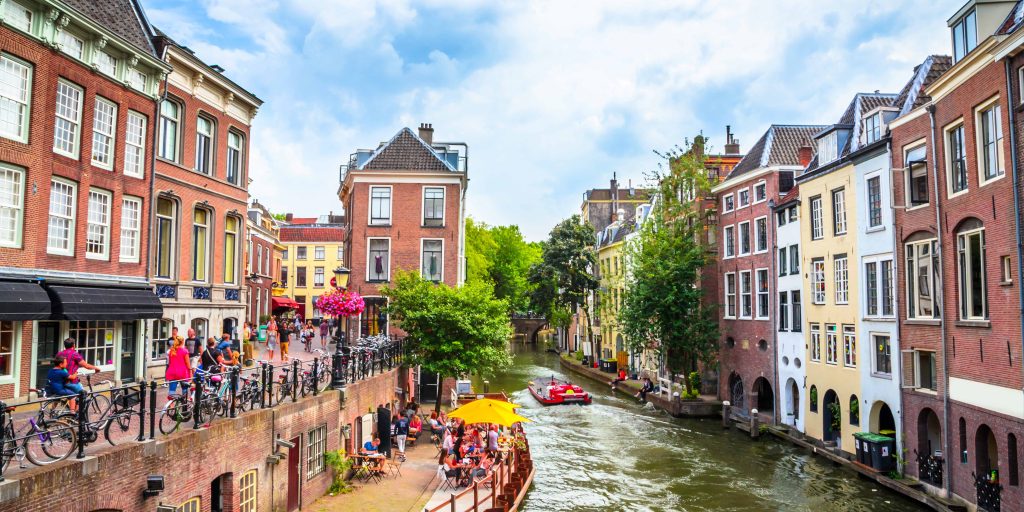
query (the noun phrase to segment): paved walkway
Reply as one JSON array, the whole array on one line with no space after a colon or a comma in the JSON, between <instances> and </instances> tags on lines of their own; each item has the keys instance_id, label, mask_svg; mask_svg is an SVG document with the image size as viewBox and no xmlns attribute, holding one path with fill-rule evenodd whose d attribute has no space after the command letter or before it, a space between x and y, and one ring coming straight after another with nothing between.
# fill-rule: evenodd
<instances>
[{"instance_id":1,"label":"paved walkway","mask_svg":"<svg viewBox=\"0 0 1024 512\"><path fill-rule=\"evenodd\" d=\"M401 467L401 476L389 476L380 482L355 482L356 489L350 493L336 496L324 496L307 509L316 512L340 511L381 512L413 512L422 511L439 483L437 476L438 462L437 450L427 438L415 446L407 447L407 460Z\"/></svg>"}]
</instances>

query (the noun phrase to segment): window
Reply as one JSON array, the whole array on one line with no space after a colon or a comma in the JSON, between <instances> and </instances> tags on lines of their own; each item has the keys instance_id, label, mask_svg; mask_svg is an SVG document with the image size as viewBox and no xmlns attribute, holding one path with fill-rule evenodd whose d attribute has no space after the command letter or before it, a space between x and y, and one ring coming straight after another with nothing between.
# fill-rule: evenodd
<instances>
[{"instance_id":1,"label":"window","mask_svg":"<svg viewBox=\"0 0 1024 512\"><path fill-rule=\"evenodd\" d=\"M116 129L117 109L116 104L96 96L94 112L92 151L92 161L95 165L107 169L112 169L114 154L114 136Z\"/></svg>"},{"instance_id":2,"label":"window","mask_svg":"<svg viewBox=\"0 0 1024 512\"><path fill-rule=\"evenodd\" d=\"M879 297L878 263L873 261L865 263L865 284L867 316L878 316Z\"/></svg>"},{"instance_id":3,"label":"window","mask_svg":"<svg viewBox=\"0 0 1024 512\"><path fill-rule=\"evenodd\" d=\"M60 49L65 53L79 60L83 60L85 43L83 39L64 29L65 30L60 30L57 38Z\"/></svg>"},{"instance_id":4,"label":"window","mask_svg":"<svg viewBox=\"0 0 1024 512\"><path fill-rule=\"evenodd\" d=\"M750 189L745 188L737 191L737 200L738 204L737 208L744 208L750 204Z\"/></svg>"},{"instance_id":5,"label":"window","mask_svg":"<svg viewBox=\"0 0 1024 512\"><path fill-rule=\"evenodd\" d=\"M111 77L116 77L117 59L108 53L101 50L96 53L96 65L98 70Z\"/></svg>"},{"instance_id":6,"label":"window","mask_svg":"<svg viewBox=\"0 0 1024 512\"><path fill-rule=\"evenodd\" d=\"M63 80L59 80L57 89L54 140L54 152L73 158L78 158L78 147L82 109L82 89Z\"/></svg>"},{"instance_id":7,"label":"window","mask_svg":"<svg viewBox=\"0 0 1024 512\"><path fill-rule=\"evenodd\" d=\"M727 213L731 212L735 209L734 198L733 194L730 194L723 196L723 213Z\"/></svg>"},{"instance_id":8,"label":"window","mask_svg":"<svg viewBox=\"0 0 1024 512\"><path fill-rule=\"evenodd\" d=\"M787 275L788 266L787 261L787 257L788 253L786 248L780 248L778 252L778 261L779 275L783 276Z\"/></svg>"},{"instance_id":9,"label":"window","mask_svg":"<svg viewBox=\"0 0 1024 512\"><path fill-rule=\"evenodd\" d=\"M146 74L136 69L129 69L127 72L128 82L130 86L139 91L145 92L145 88L148 78Z\"/></svg>"},{"instance_id":10,"label":"window","mask_svg":"<svg viewBox=\"0 0 1024 512\"><path fill-rule=\"evenodd\" d=\"M257 512L257 470L252 470L243 474L239 482L239 512Z\"/></svg>"},{"instance_id":11,"label":"window","mask_svg":"<svg viewBox=\"0 0 1024 512\"><path fill-rule=\"evenodd\" d=\"M150 356L152 360L162 359L165 358L168 347L167 341L170 337L173 323L170 319L153 320L153 334L150 340Z\"/></svg>"},{"instance_id":12,"label":"window","mask_svg":"<svg viewBox=\"0 0 1024 512\"><path fill-rule=\"evenodd\" d=\"M337 248L337 260L340 262L344 261L344 246L340 244Z\"/></svg>"},{"instance_id":13,"label":"window","mask_svg":"<svg viewBox=\"0 0 1024 512\"><path fill-rule=\"evenodd\" d=\"M875 355L875 373L886 375L891 375L891 339L889 335L873 334L872 339L873 350Z\"/></svg>"},{"instance_id":14,"label":"window","mask_svg":"<svg viewBox=\"0 0 1024 512\"><path fill-rule=\"evenodd\" d=\"M158 156L165 159L177 162L179 158L179 134L181 118L181 106L177 103L171 100L165 100L161 103L160 112L160 140L158 152Z\"/></svg>"},{"instance_id":15,"label":"window","mask_svg":"<svg viewBox=\"0 0 1024 512\"><path fill-rule=\"evenodd\" d=\"M737 311L736 292L736 277L735 273L725 273L725 301L726 305L725 316L727 318L736 318Z\"/></svg>"},{"instance_id":16,"label":"window","mask_svg":"<svg viewBox=\"0 0 1024 512\"><path fill-rule=\"evenodd\" d=\"M880 316L889 317L893 316L893 306L892 302L893 294L893 285L892 260L879 260L865 262L865 273L866 315L870 317Z\"/></svg>"},{"instance_id":17,"label":"window","mask_svg":"<svg viewBox=\"0 0 1024 512\"><path fill-rule=\"evenodd\" d=\"M882 298L881 302L882 310L882 315L886 317L890 317L894 316L894 285L893 260L883 260L881 263L881 286Z\"/></svg>"},{"instance_id":18,"label":"window","mask_svg":"<svg viewBox=\"0 0 1024 512\"><path fill-rule=\"evenodd\" d=\"M1001 282L1005 284L1012 283L1012 270L1011 257L1007 255L1001 257ZM0 236L3 232L3 228L0 225ZM0 180L2 180L2 170L0 170ZM0 211L0 219L2 219L2 211Z\"/></svg>"},{"instance_id":19,"label":"window","mask_svg":"<svg viewBox=\"0 0 1024 512\"><path fill-rule=\"evenodd\" d=\"M837 364L838 360L838 339L837 324L826 324L825 328L826 346L825 348L826 352L826 363L831 364Z\"/></svg>"},{"instance_id":20,"label":"window","mask_svg":"<svg viewBox=\"0 0 1024 512\"><path fill-rule=\"evenodd\" d=\"M776 213L777 219L777 225L780 227L786 225L788 221L788 207L787 209L781 210Z\"/></svg>"},{"instance_id":21,"label":"window","mask_svg":"<svg viewBox=\"0 0 1024 512\"><path fill-rule=\"evenodd\" d=\"M226 179L230 184L238 185L240 181L241 173L242 150L243 146L241 134L229 129L227 137L227 151L226 174Z\"/></svg>"},{"instance_id":22,"label":"window","mask_svg":"<svg viewBox=\"0 0 1024 512\"><path fill-rule=\"evenodd\" d=\"M369 239L368 249L367 276L367 281L389 281L389 262L390 239Z\"/></svg>"},{"instance_id":23,"label":"window","mask_svg":"<svg viewBox=\"0 0 1024 512\"><path fill-rule=\"evenodd\" d=\"M306 275L307 267L301 266L296 266L296 278L295 287L307 287L307 277Z\"/></svg>"},{"instance_id":24,"label":"window","mask_svg":"<svg viewBox=\"0 0 1024 512\"><path fill-rule=\"evenodd\" d=\"M735 226L725 226L723 239L725 244L724 253L724 258L731 258L735 256Z\"/></svg>"},{"instance_id":25,"label":"window","mask_svg":"<svg viewBox=\"0 0 1024 512\"><path fill-rule=\"evenodd\" d=\"M818 140L818 162L819 166L832 162L838 158L838 149L837 140L838 134L836 131L832 131Z\"/></svg>"},{"instance_id":26,"label":"window","mask_svg":"<svg viewBox=\"0 0 1024 512\"><path fill-rule=\"evenodd\" d=\"M443 187L424 187L423 212L423 226L444 226L444 212L445 190Z\"/></svg>"},{"instance_id":27,"label":"window","mask_svg":"<svg viewBox=\"0 0 1024 512\"><path fill-rule=\"evenodd\" d=\"M33 68L28 64L5 54L0 54L0 136L23 142L28 142L28 134L32 76ZM10 10L11 3L6 1L5 7Z\"/></svg>"},{"instance_id":28,"label":"window","mask_svg":"<svg viewBox=\"0 0 1024 512\"><path fill-rule=\"evenodd\" d=\"M258 274L262 273L263 269L262 265L263 259L263 245L257 245L255 255L255 272ZM253 268L251 264L249 268ZM252 256L252 253L249 254Z\"/></svg>"},{"instance_id":29,"label":"window","mask_svg":"<svg viewBox=\"0 0 1024 512\"><path fill-rule=\"evenodd\" d=\"M937 391L936 365L936 353L932 351L910 350L902 351L902 371L903 387L908 388L925 389Z\"/></svg>"},{"instance_id":30,"label":"window","mask_svg":"<svg viewBox=\"0 0 1024 512\"><path fill-rule=\"evenodd\" d=\"M213 156L214 122L210 119L201 115L197 117L196 156L195 170L206 175L211 175L213 166Z\"/></svg>"},{"instance_id":31,"label":"window","mask_svg":"<svg viewBox=\"0 0 1024 512\"><path fill-rule=\"evenodd\" d=\"M952 35L954 63L959 61L977 46L976 10L972 9L956 22L952 28Z\"/></svg>"},{"instance_id":32,"label":"window","mask_svg":"<svg viewBox=\"0 0 1024 512\"><path fill-rule=\"evenodd\" d=\"M8 0L4 2L3 23L16 28L24 32L31 32L33 17L33 11L29 8L13 0Z\"/></svg>"},{"instance_id":33,"label":"window","mask_svg":"<svg viewBox=\"0 0 1024 512\"><path fill-rule=\"evenodd\" d=\"M814 258L811 263L811 279L812 303L817 304L825 304L825 266L823 258Z\"/></svg>"},{"instance_id":34,"label":"window","mask_svg":"<svg viewBox=\"0 0 1024 512\"><path fill-rule=\"evenodd\" d=\"M69 326L69 337L76 340L76 349L83 357L85 361L98 366L109 366L114 364L113 358L115 345L113 342L115 325L115 321L70 321Z\"/></svg>"},{"instance_id":35,"label":"window","mask_svg":"<svg viewBox=\"0 0 1024 512\"><path fill-rule=\"evenodd\" d=\"M939 295L936 289L938 282L938 256L936 252L937 240L931 239L907 244L906 248L907 268L906 266L908 300L907 299L908 318L931 319L939 317Z\"/></svg>"},{"instance_id":36,"label":"window","mask_svg":"<svg viewBox=\"0 0 1024 512\"><path fill-rule=\"evenodd\" d=\"M145 165L145 142L147 122L147 117L133 111L128 111L125 144L124 173L129 176L142 177L144 173Z\"/></svg>"},{"instance_id":37,"label":"window","mask_svg":"<svg viewBox=\"0 0 1024 512\"><path fill-rule=\"evenodd\" d=\"M832 191L832 209L834 224L834 235L840 235L845 234L847 231L845 203L845 189L841 188Z\"/></svg>"},{"instance_id":38,"label":"window","mask_svg":"<svg viewBox=\"0 0 1024 512\"><path fill-rule=\"evenodd\" d=\"M882 226L882 215L880 177L876 176L868 179L866 185L868 196L868 224L869 228L873 228Z\"/></svg>"},{"instance_id":39,"label":"window","mask_svg":"<svg viewBox=\"0 0 1024 512\"><path fill-rule=\"evenodd\" d=\"M752 292L753 292L751 279L752 277L751 271L742 271L739 273L740 277L740 297L741 303L740 318L749 319L752 317L753 299Z\"/></svg>"},{"instance_id":40,"label":"window","mask_svg":"<svg viewBox=\"0 0 1024 512\"><path fill-rule=\"evenodd\" d=\"M190 499L181 505L177 508L177 512L201 512L201 497L195 497Z\"/></svg>"},{"instance_id":41,"label":"window","mask_svg":"<svg viewBox=\"0 0 1024 512\"><path fill-rule=\"evenodd\" d=\"M307 258L307 247L305 246L298 246L296 249L296 260L306 260Z\"/></svg>"},{"instance_id":42,"label":"window","mask_svg":"<svg viewBox=\"0 0 1024 512\"><path fill-rule=\"evenodd\" d=\"M768 319L769 315L769 273L768 269L756 269L757 303L756 317L759 319Z\"/></svg>"},{"instance_id":43,"label":"window","mask_svg":"<svg viewBox=\"0 0 1024 512\"><path fill-rule=\"evenodd\" d=\"M443 278L443 240L422 240L421 269L421 276L425 279L436 282L440 282Z\"/></svg>"},{"instance_id":44,"label":"window","mask_svg":"<svg viewBox=\"0 0 1024 512\"><path fill-rule=\"evenodd\" d=\"M201 208L194 209L193 224L193 253L192 276L192 280L203 282L207 280L207 268L209 257L208 247L209 245L209 212Z\"/></svg>"},{"instance_id":45,"label":"window","mask_svg":"<svg viewBox=\"0 0 1024 512\"><path fill-rule=\"evenodd\" d=\"M750 221L742 222L738 225L739 231L739 255L749 255L751 251L751 244Z\"/></svg>"},{"instance_id":46,"label":"window","mask_svg":"<svg viewBox=\"0 0 1024 512\"><path fill-rule=\"evenodd\" d=\"M818 408L818 394L816 386L812 385L809 392L809 408L811 412L817 412Z\"/></svg>"},{"instance_id":47,"label":"window","mask_svg":"<svg viewBox=\"0 0 1024 512\"><path fill-rule=\"evenodd\" d=\"M1007 436L1008 457L1009 483L1012 486L1019 486L1018 450L1016 434L1010 433Z\"/></svg>"},{"instance_id":48,"label":"window","mask_svg":"<svg viewBox=\"0 0 1024 512\"><path fill-rule=\"evenodd\" d=\"M802 329L802 313L801 292L798 290L794 290L790 292L791 296L792 318L792 332L800 332Z\"/></svg>"},{"instance_id":49,"label":"window","mask_svg":"<svg viewBox=\"0 0 1024 512\"><path fill-rule=\"evenodd\" d=\"M392 189L389 187L370 187L370 194L371 198L370 205L370 225L387 225L391 223L391 195Z\"/></svg>"},{"instance_id":50,"label":"window","mask_svg":"<svg viewBox=\"0 0 1024 512\"><path fill-rule=\"evenodd\" d=\"M766 182L762 181L754 185L754 203L764 202L767 198L766 189Z\"/></svg>"},{"instance_id":51,"label":"window","mask_svg":"<svg viewBox=\"0 0 1024 512\"><path fill-rule=\"evenodd\" d=\"M306 473L307 479L311 479L316 476L325 471L325 459L327 428L325 425L312 429L307 433L306 466Z\"/></svg>"},{"instance_id":52,"label":"window","mask_svg":"<svg viewBox=\"0 0 1024 512\"><path fill-rule=\"evenodd\" d=\"M779 292L778 299L779 303L778 331L788 331L789 314L788 293L786 292Z\"/></svg>"},{"instance_id":53,"label":"window","mask_svg":"<svg viewBox=\"0 0 1024 512\"><path fill-rule=\"evenodd\" d=\"M920 145L905 152L904 163L907 169L905 173L908 181L907 185L909 206L911 207L925 205L929 203L928 185L928 174L926 158L926 146Z\"/></svg>"},{"instance_id":54,"label":"window","mask_svg":"<svg viewBox=\"0 0 1024 512\"><path fill-rule=\"evenodd\" d=\"M56 179L52 179L51 186L49 212L47 252L55 254L74 255L75 215L75 210L77 187L72 182Z\"/></svg>"},{"instance_id":55,"label":"window","mask_svg":"<svg viewBox=\"0 0 1024 512\"><path fill-rule=\"evenodd\" d=\"M823 238L822 198L819 196L811 197L810 204L811 228L811 240L818 240Z\"/></svg>"},{"instance_id":56,"label":"window","mask_svg":"<svg viewBox=\"0 0 1024 512\"><path fill-rule=\"evenodd\" d=\"M325 260L325 246L314 246L314 259L319 261Z\"/></svg>"},{"instance_id":57,"label":"window","mask_svg":"<svg viewBox=\"0 0 1024 512\"><path fill-rule=\"evenodd\" d=\"M857 355L855 327L852 325L843 325L843 348L844 366L851 367L856 367L856 355Z\"/></svg>"},{"instance_id":58,"label":"window","mask_svg":"<svg viewBox=\"0 0 1024 512\"><path fill-rule=\"evenodd\" d=\"M324 267L314 267L314 274L313 287L324 287L325 271Z\"/></svg>"},{"instance_id":59,"label":"window","mask_svg":"<svg viewBox=\"0 0 1024 512\"><path fill-rule=\"evenodd\" d=\"M859 425L859 403L858 399L856 395L851 395L849 402L849 423L852 425Z\"/></svg>"},{"instance_id":60,"label":"window","mask_svg":"<svg viewBox=\"0 0 1024 512\"><path fill-rule=\"evenodd\" d=\"M972 226L971 231L962 231L957 234L960 314L962 320L984 320L987 316L987 291L985 265L985 252L984 229Z\"/></svg>"},{"instance_id":61,"label":"window","mask_svg":"<svg viewBox=\"0 0 1024 512\"><path fill-rule=\"evenodd\" d=\"M755 220L755 248L757 253L767 252L768 248L768 228L767 217L762 217Z\"/></svg>"},{"instance_id":62,"label":"window","mask_svg":"<svg viewBox=\"0 0 1024 512\"><path fill-rule=\"evenodd\" d=\"M288 260L289 256L289 251L288 249L284 249L282 252L282 260Z\"/></svg>"},{"instance_id":63,"label":"window","mask_svg":"<svg viewBox=\"0 0 1024 512\"><path fill-rule=\"evenodd\" d=\"M811 360L820 362L821 358L821 339L820 324L812 323L810 327L811 352L810 356Z\"/></svg>"},{"instance_id":64,"label":"window","mask_svg":"<svg viewBox=\"0 0 1024 512\"><path fill-rule=\"evenodd\" d=\"M239 237L240 223L239 217L227 216L225 220L224 264L224 284L234 284L238 283L237 274L238 244Z\"/></svg>"},{"instance_id":65,"label":"window","mask_svg":"<svg viewBox=\"0 0 1024 512\"><path fill-rule=\"evenodd\" d=\"M870 144L877 141L881 138L882 132L881 113L876 113L868 116L864 119L864 128L865 144Z\"/></svg>"},{"instance_id":66,"label":"window","mask_svg":"<svg viewBox=\"0 0 1024 512\"><path fill-rule=\"evenodd\" d=\"M983 183L1005 175L1003 137L1001 109L996 99L990 104L979 109L977 116L977 131L979 156L978 160L980 181Z\"/></svg>"},{"instance_id":67,"label":"window","mask_svg":"<svg viewBox=\"0 0 1024 512\"><path fill-rule=\"evenodd\" d=\"M945 132L947 157L948 173L948 183L951 195L968 190L966 159L964 144L964 127L962 123L950 129Z\"/></svg>"},{"instance_id":68,"label":"window","mask_svg":"<svg viewBox=\"0 0 1024 512\"><path fill-rule=\"evenodd\" d=\"M849 297L848 280L848 258L844 255L837 255L834 260L835 297L836 304L848 304Z\"/></svg>"},{"instance_id":69,"label":"window","mask_svg":"<svg viewBox=\"0 0 1024 512\"><path fill-rule=\"evenodd\" d=\"M15 369L15 346L17 338L15 331L15 322L5 320L0 322L0 377L13 377Z\"/></svg>"},{"instance_id":70,"label":"window","mask_svg":"<svg viewBox=\"0 0 1024 512\"><path fill-rule=\"evenodd\" d=\"M125 262L139 262L140 240L140 233L142 213L142 199L128 196L123 196L122 200L120 230L120 261Z\"/></svg>"},{"instance_id":71,"label":"window","mask_svg":"<svg viewBox=\"0 0 1024 512\"><path fill-rule=\"evenodd\" d=\"M176 212L176 204L168 198L160 197L157 201L156 224L157 247L156 251L156 277L168 279L172 277L174 250L176 243L175 229L177 225Z\"/></svg>"},{"instance_id":72,"label":"window","mask_svg":"<svg viewBox=\"0 0 1024 512\"><path fill-rule=\"evenodd\" d=\"M281 270L281 274L280 283L282 287L286 287L288 282L288 268L283 266L282 266Z\"/></svg>"},{"instance_id":73,"label":"window","mask_svg":"<svg viewBox=\"0 0 1024 512\"><path fill-rule=\"evenodd\" d=\"M794 244L789 247L790 261L790 274L795 275L800 275L800 269L799 246Z\"/></svg>"},{"instance_id":74,"label":"window","mask_svg":"<svg viewBox=\"0 0 1024 512\"><path fill-rule=\"evenodd\" d=\"M22 230L24 210L24 186L25 172L21 169L0 164L0 247L20 247L22 240Z\"/></svg>"}]
</instances>

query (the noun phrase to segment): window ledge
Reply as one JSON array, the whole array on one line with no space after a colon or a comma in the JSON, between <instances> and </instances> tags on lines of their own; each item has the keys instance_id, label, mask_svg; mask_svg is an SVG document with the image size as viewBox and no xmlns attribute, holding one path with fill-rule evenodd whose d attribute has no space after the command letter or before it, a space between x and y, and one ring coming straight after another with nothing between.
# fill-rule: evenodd
<instances>
[{"instance_id":1,"label":"window ledge","mask_svg":"<svg viewBox=\"0 0 1024 512\"><path fill-rule=\"evenodd\" d=\"M941 321L937 319L908 319L903 322L907 325L918 325L939 326L941 325Z\"/></svg>"},{"instance_id":2,"label":"window ledge","mask_svg":"<svg viewBox=\"0 0 1024 512\"><path fill-rule=\"evenodd\" d=\"M871 376L875 378L876 378L887 380L892 380L892 374L890 373L888 374L872 372Z\"/></svg>"},{"instance_id":3,"label":"window ledge","mask_svg":"<svg viewBox=\"0 0 1024 512\"><path fill-rule=\"evenodd\" d=\"M986 320L957 320L954 325L958 327L981 328L991 328L991 322Z\"/></svg>"},{"instance_id":4,"label":"window ledge","mask_svg":"<svg viewBox=\"0 0 1024 512\"><path fill-rule=\"evenodd\" d=\"M1013 281L1002 281L998 284L1001 286L1006 287L1012 286L1014 284Z\"/></svg>"},{"instance_id":5,"label":"window ledge","mask_svg":"<svg viewBox=\"0 0 1024 512\"><path fill-rule=\"evenodd\" d=\"M870 227L865 230L866 233L872 233L881 232L885 231L886 227L883 225L879 225L881 226Z\"/></svg>"},{"instance_id":6,"label":"window ledge","mask_svg":"<svg viewBox=\"0 0 1024 512\"><path fill-rule=\"evenodd\" d=\"M865 316L861 318L864 321L877 322L890 323L894 323L897 321L895 317L883 317L869 316Z\"/></svg>"},{"instance_id":7,"label":"window ledge","mask_svg":"<svg viewBox=\"0 0 1024 512\"><path fill-rule=\"evenodd\" d=\"M389 222L390 223L372 223L372 222L367 224L367 227L390 227L393 225Z\"/></svg>"},{"instance_id":8,"label":"window ledge","mask_svg":"<svg viewBox=\"0 0 1024 512\"><path fill-rule=\"evenodd\" d=\"M934 390L926 388L913 388L913 391L924 394L928 395L937 396L938 394L937 390Z\"/></svg>"},{"instance_id":9,"label":"window ledge","mask_svg":"<svg viewBox=\"0 0 1024 512\"><path fill-rule=\"evenodd\" d=\"M427 229L442 229L446 227L447 226L442 225L436 226L427 225L423 225L421 224L420 228Z\"/></svg>"}]
</instances>

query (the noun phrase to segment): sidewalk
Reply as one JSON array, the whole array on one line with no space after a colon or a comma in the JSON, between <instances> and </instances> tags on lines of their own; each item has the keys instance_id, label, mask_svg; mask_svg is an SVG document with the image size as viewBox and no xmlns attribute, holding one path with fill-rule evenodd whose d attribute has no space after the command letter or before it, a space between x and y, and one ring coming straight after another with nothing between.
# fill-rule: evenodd
<instances>
[{"instance_id":1,"label":"sidewalk","mask_svg":"<svg viewBox=\"0 0 1024 512\"><path fill-rule=\"evenodd\" d=\"M354 482L355 490L350 493L336 496L325 496L316 501L309 509L316 512L355 510L362 512L421 512L433 493L439 482L437 478L438 460L437 449L431 444L428 435L415 445L406 449L407 460L401 467L401 476L389 476L379 483L373 481L363 482Z\"/></svg>"}]
</instances>

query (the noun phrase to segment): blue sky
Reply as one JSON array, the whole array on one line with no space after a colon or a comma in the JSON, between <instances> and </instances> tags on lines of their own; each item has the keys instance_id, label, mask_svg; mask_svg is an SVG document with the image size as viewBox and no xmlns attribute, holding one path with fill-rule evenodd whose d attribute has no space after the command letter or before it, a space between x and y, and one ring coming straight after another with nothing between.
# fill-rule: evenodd
<instances>
[{"instance_id":1,"label":"blue sky","mask_svg":"<svg viewBox=\"0 0 1024 512\"><path fill-rule=\"evenodd\" d=\"M636 185L659 163L654 151L667 149L702 131L720 150L728 123L746 151L770 123L830 123L836 120L855 91L898 92L918 63L931 53L949 54L946 20L960 5L960 1L874 0L851 2L812 0L497 2L485 0L142 0L151 22L266 101L255 120L251 142L251 194L274 211L310 216L342 209L335 195L339 167L356 148L372 148L405 126L433 123L436 140L468 142L470 149L468 211L475 218L493 224L518 224L529 239L542 239L557 221L577 211L585 189L606 186L613 172Z\"/></svg>"}]
</instances>

